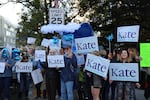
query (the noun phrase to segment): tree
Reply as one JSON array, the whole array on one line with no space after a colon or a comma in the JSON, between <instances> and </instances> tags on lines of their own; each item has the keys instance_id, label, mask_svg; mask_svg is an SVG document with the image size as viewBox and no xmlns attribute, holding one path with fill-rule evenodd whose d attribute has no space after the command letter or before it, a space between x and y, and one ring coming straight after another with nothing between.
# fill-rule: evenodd
<instances>
[{"instance_id":1,"label":"tree","mask_svg":"<svg viewBox=\"0 0 150 100\"><path fill-rule=\"evenodd\" d=\"M36 41L36 45L40 45L41 42L43 38L51 38L52 36L52 34L45 35L41 33L40 29L42 25L47 24L48 24L48 11L50 6L51 6L50 2L52 1L50 0L49 1L48 3L47 0L31 0L33 1L25 0L27 1L20 2L18 3L22 3L26 9L23 10L23 13L21 17L21 22L19 23L20 27L18 29L17 27L18 33L17 35L18 39L18 44L26 44L27 37L33 37L37 39Z\"/></svg>"},{"instance_id":2,"label":"tree","mask_svg":"<svg viewBox=\"0 0 150 100\"><path fill-rule=\"evenodd\" d=\"M142 41L143 41L150 38L150 35L148 35L150 31L150 15L149 11L150 7L150 1L148 0L80 0L80 10L79 14L82 15L90 11L90 15L88 16L90 20L91 25L92 25L94 30L96 31L100 31L104 37L111 33L112 31L112 33L116 33L116 29L118 26L129 25L133 25L137 24L141 26L140 31L141 42ZM113 34L115 35L117 34Z\"/></svg>"},{"instance_id":3,"label":"tree","mask_svg":"<svg viewBox=\"0 0 150 100\"><path fill-rule=\"evenodd\" d=\"M51 0L26 0L22 2L20 1L17 3L21 3L27 8L27 12L25 8L24 12L21 17L22 21L18 24L21 26L17 29L18 31L18 35L17 35L20 41L20 43L18 40L18 44L22 44L23 43L22 41L27 39L27 37L31 36L37 38L36 44L39 45L40 45L42 39L45 38L50 38L54 35L53 34L49 34L45 35L40 32L40 27L45 24L48 24L48 17L49 7L53 7L56 5L52 5L52 2L55 2ZM73 2L75 0L63 1L63 0L59 2L61 6L61 8L64 8L66 12L65 15L65 23L67 23L71 21L72 17L72 14L70 17L68 14L70 11L71 13L73 9L77 9L72 5L76 4ZM58 35L57 32L56 35ZM25 42L24 45L26 42L25 40Z\"/></svg>"}]
</instances>

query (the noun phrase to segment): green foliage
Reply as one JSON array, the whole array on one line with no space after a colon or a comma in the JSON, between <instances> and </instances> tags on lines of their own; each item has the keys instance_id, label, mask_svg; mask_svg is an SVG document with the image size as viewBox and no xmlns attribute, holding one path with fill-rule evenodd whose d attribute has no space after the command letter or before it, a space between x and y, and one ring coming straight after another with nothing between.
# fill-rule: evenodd
<instances>
[{"instance_id":1,"label":"green foliage","mask_svg":"<svg viewBox=\"0 0 150 100\"><path fill-rule=\"evenodd\" d=\"M150 1L148 0L80 0L80 13L81 15L86 13L90 8L94 13L92 12L89 17L90 17L90 22L95 31L101 31L103 36L106 36L111 33L116 33L116 29L118 26L129 25L133 25L137 24L141 26L140 29L140 33L141 41L143 41L150 38L150 35L148 35L150 31L150 12L149 14L150 6Z\"/></svg>"},{"instance_id":2,"label":"green foliage","mask_svg":"<svg viewBox=\"0 0 150 100\"><path fill-rule=\"evenodd\" d=\"M17 35L18 39L17 43L18 41L18 45L21 44L22 44L23 40L25 45L27 38L28 37L33 37L37 38L36 44L39 45L41 41L44 36L40 31L41 24L42 26L44 23L45 8L44 7L41 3L40 1L42 0L34 0L30 2L28 1L25 3L23 3L26 8L27 6L28 10L29 11L24 12L21 17L21 20L23 20L19 23L20 27L18 29L18 33Z\"/></svg>"}]
</instances>

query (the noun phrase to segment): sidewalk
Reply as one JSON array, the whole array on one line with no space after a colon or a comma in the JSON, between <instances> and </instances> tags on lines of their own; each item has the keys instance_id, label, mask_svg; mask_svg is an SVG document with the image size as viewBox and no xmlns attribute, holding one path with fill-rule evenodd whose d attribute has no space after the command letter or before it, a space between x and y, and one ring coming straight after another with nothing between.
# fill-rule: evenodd
<instances>
[{"instance_id":1,"label":"sidewalk","mask_svg":"<svg viewBox=\"0 0 150 100\"><path fill-rule=\"evenodd\" d=\"M142 89L136 89L135 91L137 100L146 100L144 97L144 90ZM35 92L34 94L33 87L31 87L29 93L29 99L22 99L25 100L35 100ZM17 89L15 92L14 89L12 93L11 91L11 100L18 100L17 97ZM41 99L36 99L37 100L47 100L49 99L39 98ZM56 98L56 100L61 100L57 98ZM150 100L150 98L148 99L149 100Z\"/></svg>"}]
</instances>

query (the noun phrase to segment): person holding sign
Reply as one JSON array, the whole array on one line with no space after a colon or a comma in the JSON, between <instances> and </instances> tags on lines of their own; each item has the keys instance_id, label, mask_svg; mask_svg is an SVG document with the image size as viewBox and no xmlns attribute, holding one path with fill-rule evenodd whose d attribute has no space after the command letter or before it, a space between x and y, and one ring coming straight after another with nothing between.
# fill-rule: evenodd
<instances>
[{"instance_id":1,"label":"person holding sign","mask_svg":"<svg viewBox=\"0 0 150 100\"><path fill-rule=\"evenodd\" d=\"M18 98L21 99L22 97L24 91L25 93L25 97L28 98L29 87L30 81L29 83L30 79L30 74L26 72L24 72L20 73L22 72L18 73L19 77L18 79L19 85L19 91ZM28 62L29 61L29 57L27 53L28 52L23 52L21 56L22 56L22 58L20 62ZM16 65L16 67L20 67L18 66Z\"/></svg>"},{"instance_id":2,"label":"person holding sign","mask_svg":"<svg viewBox=\"0 0 150 100\"><path fill-rule=\"evenodd\" d=\"M60 76L61 82L61 100L74 100L73 91L74 78L75 72L77 68L77 59L75 55L75 53L74 55L71 48L71 44L67 43L69 44L65 43L67 44L63 44L64 52L64 58L65 66L66 67L62 68Z\"/></svg>"},{"instance_id":3,"label":"person holding sign","mask_svg":"<svg viewBox=\"0 0 150 100\"><path fill-rule=\"evenodd\" d=\"M1 71L0 76L0 99L8 100L9 98L9 92L10 90L9 89L12 77L12 68L14 64L14 63L10 58L9 52L7 48L3 48L1 52L1 56L0 63L4 63L4 67L3 68L5 69L0 69L0 70L4 70L2 71L4 72Z\"/></svg>"},{"instance_id":4,"label":"person holding sign","mask_svg":"<svg viewBox=\"0 0 150 100\"><path fill-rule=\"evenodd\" d=\"M92 73L92 78L91 91L93 98L93 100L100 100L100 93L103 83L104 80L102 79L104 78L96 74ZM97 56L100 56L105 57L106 55L106 51L104 50L100 50L102 51L95 51L91 53L95 55Z\"/></svg>"},{"instance_id":5,"label":"person holding sign","mask_svg":"<svg viewBox=\"0 0 150 100\"><path fill-rule=\"evenodd\" d=\"M59 83L58 84L57 80L59 76L58 68L56 68L60 66L52 67L51 69L51 67L48 63L48 62L42 62L41 64L45 70L46 80L46 89L48 97L48 100L55 100L56 94L57 86ZM57 51L58 50L53 49L55 50L51 49L50 48L48 56L53 56L58 54ZM48 61L48 59L46 60Z\"/></svg>"},{"instance_id":6,"label":"person holding sign","mask_svg":"<svg viewBox=\"0 0 150 100\"><path fill-rule=\"evenodd\" d=\"M116 100L123 100L121 99L126 100L134 100L135 98L135 83L134 82L124 81L117 81L116 92ZM118 62L125 63L130 63L133 62L129 60L129 54L127 50L126 49L122 49L120 52L120 61ZM138 83L136 83L136 85L139 89L140 88L140 84Z\"/></svg>"}]
</instances>

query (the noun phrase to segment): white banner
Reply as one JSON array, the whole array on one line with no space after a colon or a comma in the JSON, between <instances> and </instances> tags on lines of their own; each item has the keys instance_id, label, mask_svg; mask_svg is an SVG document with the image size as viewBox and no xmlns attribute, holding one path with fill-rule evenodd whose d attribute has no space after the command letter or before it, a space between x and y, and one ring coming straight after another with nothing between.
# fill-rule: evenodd
<instances>
[{"instance_id":1,"label":"white banner","mask_svg":"<svg viewBox=\"0 0 150 100\"><path fill-rule=\"evenodd\" d=\"M39 61L40 60L42 62L46 62L46 51L44 50L35 50L35 61Z\"/></svg>"},{"instance_id":2,"label":"white banner","mask_svg":"<svg viewBox=\"0 0 150 100\"><path fill-rule=\"evenodd\" d=\"M111 63L110 66L109 70L109 74L110 80L121 81L129 81L138 82L139 80L139 72L138 63Z\"/></svg>"},{"instance_id":3,"label":"white banner","mask_svg":"<svg viewBox=\"0 0 150 100\"><path fill-rule=\"evenodd\" d=\"M60 8L50 8L49 11L49 24L64 24L64 10Z\"/></svg>"},{"instance_id":4,"label":"white banner","mask_svg":"<svg viewBox=\"0 0 150 100\"><path fill-rule=\"evenodd\" d=\"M18 62L15 64L16 68L16 72L32 72L33 68L33 66L32 62Z\"/></svg>"},{"instance_id":5,"label":"white banner","mask_svg":"<svg viewBox=\"0 0 150 100\"><path fill-rule=\"evenodd\" d=\"M93 73L103 77L107 77L108 70L109 68L110 60L103 58L99 56L96 56L91 54L87 54L86 62L85 67L85 69Z\"/></svg>"},{"instance_id":6,"label":"white banner","mask_svg":"<svg viewBox=\"0 0 150 100\"><path fill-rule=\"evenodd\" d=\"M83 53L83 54L95 51L99 51L98 45L98 41L97 37L93 36L92 37L88 37L75 39L75 41L76 49L77 53Z\"/></svg>"},{"instance_id":7,"label":"white banner","mask_svg":"<svg viewBox=\"0 0 150 100\"><path fill-rule=\"evenodd\" d=\"M28 37L27 40L27 44L35 44L36 38L30 37Z\"/></svg>"},{"instance_id":8,"label":"white banner","mask_svg":"<svg viewBox=\"0 0 150 100\"><path fill-rule=\"evenodd\" d=\"M140 26L139 25L136 25L132 26L126 26L118 27L117 30L117 42L138 42L139 38L139 30Z\"/></svg>"},{"instance_id":9,"label":"white banner","mask_svg":"<svg viewBox=\"0 0 150 100\"><path fill-rule=\"evenodd\" d=\"M31 73L31 76L33 80L34 84L37 84L43 81L43 77L40 69L39 68L35 70L34 69Z\"/></svg>"},{"instance_id":10,"label":"white banner","mask_svg":"<svg viewBox=\"0 0 150 100\"><path fill-rule=\"evenodd\" d=\"M0 73L4 73L5 67L5 62L0 62Z\"/></svg>"},{"instance_id":11,"label":"white banner","mask_svg":"<svg viewBox=\"0 0 150 100\"><path fill-rule=\"evenodd\" d=\"M64 56L62 55L48 55L47 57L48 63L48 67L51 68L60 67L64 67Z\"/></svg>"}]
</instances>

